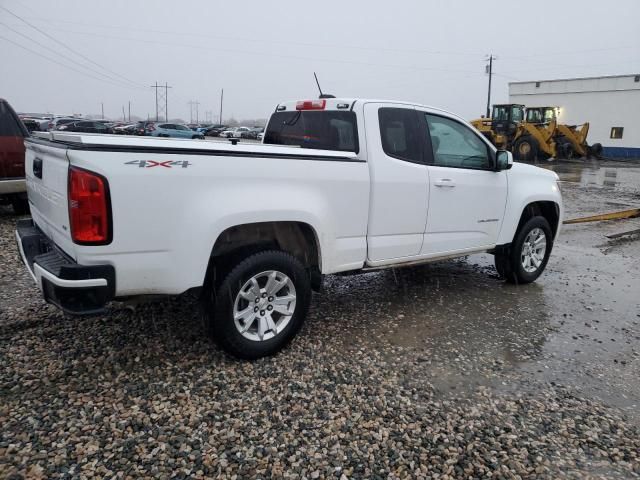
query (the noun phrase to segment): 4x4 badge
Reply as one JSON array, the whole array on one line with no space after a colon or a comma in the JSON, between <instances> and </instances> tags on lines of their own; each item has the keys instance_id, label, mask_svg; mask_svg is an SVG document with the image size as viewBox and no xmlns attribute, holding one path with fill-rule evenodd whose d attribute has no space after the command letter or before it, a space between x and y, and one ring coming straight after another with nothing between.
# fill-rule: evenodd
<instances>
[{"instance_id":1,"label":"4x4 badge","mask_svg":"<svg viewBox=\"0 0 640 480\"><path fill-rule=\"evenodd\" d=\"M125 162L125 165L136 165L140 168L149 168L158 167L171 168L175 166L185 168L192 164L185 160L183 161L169 161L171 160L161 162L157 161L149 160L134 160L132 161Z\"/></svg>"}]
</instances>

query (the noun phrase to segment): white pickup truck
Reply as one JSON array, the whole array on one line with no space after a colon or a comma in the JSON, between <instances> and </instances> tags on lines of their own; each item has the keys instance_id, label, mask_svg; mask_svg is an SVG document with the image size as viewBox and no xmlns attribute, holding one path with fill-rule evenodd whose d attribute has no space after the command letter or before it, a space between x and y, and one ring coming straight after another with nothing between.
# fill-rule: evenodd
<instances>
[{"instance_id":1,"label":"white pickup truck","mask_svg":"<svg viewBox=\"0 0 640 480\"><path fill-rule=\"evenodd\" d=\"M21 256L46 300L73 314L98 313L108 301L136 296L180 294L191 289L200 289L212 337L228 352L249 360L277 352L297 333L307 313L312 291L320 288L323 274L392 268L483 252L494 253L498 272L512 283L533 282L545 268L562 220L562 203L555 172L513 162L510 152L498 151L463 119L441 110L402 102L325 98L279 104L270 118L262 144L216 142L49 132L26 140L26 176L32 219L19 222L16 233Z\"/></svg>"}]
</instances>

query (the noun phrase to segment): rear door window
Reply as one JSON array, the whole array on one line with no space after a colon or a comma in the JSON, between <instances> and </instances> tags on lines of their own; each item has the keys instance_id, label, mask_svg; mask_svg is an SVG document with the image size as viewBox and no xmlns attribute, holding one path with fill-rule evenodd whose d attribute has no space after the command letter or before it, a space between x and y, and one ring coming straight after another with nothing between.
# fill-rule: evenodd
<instances>
[{"instance_id":1,"label":"rear door window","mask_svg":"<svg viewBox=\"0 0 640 480\"><path fill-rule=\"evenodd\" d=\"M378 112L381 138L383 150L389 156L403 160L418 163L423 163L422 156L422 148L424 141L419 122L418 114L414 109L400 108L380 108Z\"/></svg>"},{"instance_id":2,"label":"rear door window","mask_svg":"<svg viewBox=\"0 0 640 480\"><path fill-rule=\"evenodd\" d=\"M264 144L293 145L311 149L321 149L339 151L359 152L356 113L349 111L293 111L289 112L277 112L272 115L265 132L264 139Z\"/></svg>"}]
</instances>

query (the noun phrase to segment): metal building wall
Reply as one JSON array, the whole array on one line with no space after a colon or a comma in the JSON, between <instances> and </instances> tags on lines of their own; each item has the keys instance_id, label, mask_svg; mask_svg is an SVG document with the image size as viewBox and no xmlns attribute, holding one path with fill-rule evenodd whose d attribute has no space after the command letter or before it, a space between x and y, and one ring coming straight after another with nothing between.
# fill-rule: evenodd
<instances>
[{"instance_id":1,"label":"metal building wall","mask_svg":"<svg viewBox=\"0 0 640 480\"><path fill-rule=\"evenodd\" d=\"M607 157L622 158L640 158L640 74L620 76L524 82L514 82L509 84L509 97L511 103L520 103L530 107L543 106L555 106L560 107L559 121L568 124L581 124L587 121L591 124L587 140L590 144L601 143L604 148L603 155ZM624 127L622 139L611 139L611 127Z\"/></svg>"}]
</instances>

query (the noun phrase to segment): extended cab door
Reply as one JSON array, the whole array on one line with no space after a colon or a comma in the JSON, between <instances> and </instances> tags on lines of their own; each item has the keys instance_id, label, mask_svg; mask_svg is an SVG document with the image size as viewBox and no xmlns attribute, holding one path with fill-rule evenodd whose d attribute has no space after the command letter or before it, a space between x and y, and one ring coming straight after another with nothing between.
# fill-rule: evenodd
<instances>
[{"instance_id":1,"label":"extended cab door","mask_svg":"<svg viewBox=\"0 0 640 480\"><path fill-rule=\"evenodd\" d=\"M425 149L432 154L428 162L430 185L429 208L427 224L421 254L427 255L494 247L504 216L507 196L507 171L494 172L495 153L488 143L466 124L454 118L440 114L419 111L420 115L427 120L428 134Z\"/></svg>"},{"instance_id":2,"label":"extended cab door","mask_svg":"<svg viewBox=\"0 0 640 480\"><path fill-rule=\"evenodd\" d=\"M368 147L368 158L371 182L368 231L367 236L368 259L370 263L399 258L415 256L420 253L426 224L429 186L427 168L423 160L423 135L418 114L414 107L399 104L385 103L366 103L364 107L366 136Z\"/></svg>"}]
</instances>

